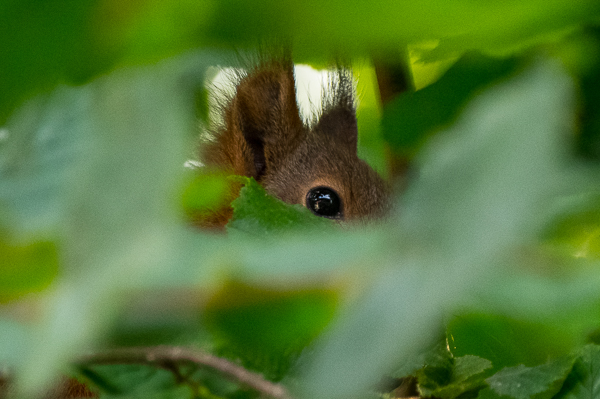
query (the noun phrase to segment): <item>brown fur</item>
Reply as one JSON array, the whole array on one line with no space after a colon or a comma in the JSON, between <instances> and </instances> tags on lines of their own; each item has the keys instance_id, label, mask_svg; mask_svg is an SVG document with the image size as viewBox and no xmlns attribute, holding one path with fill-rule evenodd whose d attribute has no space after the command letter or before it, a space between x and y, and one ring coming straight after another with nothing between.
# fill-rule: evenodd
<instances>
[{"instance_id":1,"label":"brown fur","mask_svg":"<svg viewBox=\"0 0 600 399\"><path fill-rule=\"evenodd\" d=\"M329 90L325 93L323 110L320 116L307 125L301 119L296 99L293 65L288 59L264 61L239 80L234 96L222 107L224 116L223 125L214 130L212 140L201 147L201 158L207 167L221 167L234 174L252 177L262 184L269 193L288 203L305 205L306 194L312 187L327 186L336 191L342 200L344 219L371 218L381 217L388 209L389 190L385 182L363 161L357 157L357 128L351 73L343 69L336 69L337 79L330 79ZM228 208L214 221L224 224L232 212Z\"/></svg>"}]
</instances>

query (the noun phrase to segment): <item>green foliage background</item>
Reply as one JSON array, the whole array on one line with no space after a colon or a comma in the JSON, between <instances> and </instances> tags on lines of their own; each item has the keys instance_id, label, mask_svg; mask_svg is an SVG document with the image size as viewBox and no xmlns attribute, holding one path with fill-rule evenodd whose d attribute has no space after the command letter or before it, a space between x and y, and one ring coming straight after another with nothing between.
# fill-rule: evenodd
<instances>
[{"instance_id":1,"label":"green foliage background","mask_svg":"<svg viewBox=\"0 0 600 399\"><path fill-rule=\"evenodd\" d=\"M16 383L15 397L34 395L65 374L76 374L95 384L104 396L236 398L258 396L209 369L186 369L183 381L167 371L146 366L71 365L81 354L116 346L175 345L199 346L282 383L298 398L370 397L382 376L417 376L422 395L441 397L581 398L597 396L600 329L600 181L597 161L600 154L600 4L595 0L541 0L490 2L432 0L408 2L278 1L50 0L7 0L0 4L0 379ZM194 155L199 124L207 126L205 78L211 66L236 66L237 53L250 52L264 41L290 44L296 61L321 67L338 58L350 59L358 73L360 154L384 172L387 151L410 160L416 172L405 192L396 194L394 214L380 224L340 229L300 208L279 203L250 180L242 191L226 236L196 231L184 222L190 207L210 207L219 202L227 180L223 176L198 177L182 165ZM394 61L408 59L418 90L404 94L382 109L370 60L373 55Z\"/></svg>"}]
</instances>

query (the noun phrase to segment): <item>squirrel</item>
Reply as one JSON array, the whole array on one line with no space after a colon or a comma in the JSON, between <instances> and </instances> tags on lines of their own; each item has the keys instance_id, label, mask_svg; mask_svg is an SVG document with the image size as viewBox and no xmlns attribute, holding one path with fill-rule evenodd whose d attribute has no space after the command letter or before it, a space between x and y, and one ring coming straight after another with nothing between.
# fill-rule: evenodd
<instances>
[{"instance_id":1,"label":"squirrel","mask_svg":"<svg viewBox=\"0 0 600 399\"><path fill-rule=\"evenodd\" d=\"M211 139L201 144L199 154L202 162L208 169L221 169L233 174L254 178L271 195L289 204L302 204L318 216L337 220L376 219L385 215L389 208L390 189L385 181L365 162L357 156L358 134L352 72L341 67L331 71L327 90L323 95L323 110L309 123L303 122L296 99L296 91L293 64L289 58L263 60L239 78L233 96L221 106L223 123L211 131ZM200 227L222 228L234 214L232 208L228 205L209 216L193 222ZM235 199L240 185L231 188L230 199Z\"/></svg>"}]
</instances>

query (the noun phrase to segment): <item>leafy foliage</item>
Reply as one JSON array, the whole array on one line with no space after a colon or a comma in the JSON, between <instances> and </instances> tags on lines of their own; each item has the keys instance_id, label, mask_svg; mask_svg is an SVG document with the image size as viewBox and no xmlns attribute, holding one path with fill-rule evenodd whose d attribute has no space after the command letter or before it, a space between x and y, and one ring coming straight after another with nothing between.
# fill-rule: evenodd
<instances>
[{"instance_id":1,"label":"leafy foliage","mask_svg":"<svg viewBox=\"0 0 600 399\"><path fill-rule=\"evenodd\" d=\"M23 294L46 288L49 283L55 278L58 271L58 263L56 250L51 242L39 242L31 243L23 247L0 242L0 248L4 257L3 264L2 279L0 283L0 303L15 299Z\"/></svg>"},{"instance_id":2,"label":"leafy foliage","mask_svg":"<svg viewBox=\"0 0 600 399\"><path fill-rule=\"evenodd\" d=\"M599 378L597 369L599 349L598 345L588 345L582 349L580 356L575 362L573 368L567 378L563 387L557 396L558 398L566 397L570 398L589 397L596 397L599 387Z\"/></svg>"},{"instance_id":3,"label":"leafy foliage","mask_svg":"<svg viewBox=\"0 0 600 399\"><path fill-rule=\"evenodd\" d=\"M491 363L489 360L470 355L454 358L449 351L445 351L442 356L440 356L434 361L426 362L423 368L417 372L420 393L425 397L433 396L443 398L454 398L464 393L481 388L483 381L480 374L491 367Z\"/></svg>"},{"instance_id":4,"label":"leafy foliage","mask_svg":"<svg viewBox=\"0 0 600 399\"><path fill-rule=\"evenodd\" d=\"M65 2L28 0L0 4L0 241L0 393L21 397L47 390L75 363L73 372L100 390L101 396L230 398L279 397L334 398L368 397L383 375L416 376L420 394L442 398L578 398L598 395L600 276L598 265L600 199L597 160L600 115L596 91L600 68L599 2L564 0L468 4L454 1L351 3L339 1L138 1L130 3L107 0ZM360 152L381 170L386 164L386 148L411 158L418 174L395 199L396 211L383 223L341 228L298 205L291 206L271 197L253 180L245 180L226 236L191 230L184 218L191 211L221 206L231 179L222 175L189 176L182 166L193 154L197 132L196 107L211 66L232 64L231 46L243 51L261 41L284 39L291 44L296 60L322 66L336 56L362 60L359 106ZM403 95L382 109L377 100L374 69L365 58L375 50L378 54L408 50L414 77L446 64L450 68L427 87ZM97 353L114 346L160 345L200 347L228 359L212 367L185 360L131 364L82 363L82 353Z\"/></svg>"},{"instance_id":5,"label":"leafy foliage","mask_svg":"<svg viewBox=\"0 0 600 399\"><path fill-rule=\"evenodd\" d=\"M545 397L551 397L558 391L572 366L572 359L562 359L548 364L544 364L536 367L530 368L520 365L516 367L506 368L486 380L490 386L491 390L498 395L516 398Z\"/></svg>"},{"instance_id":6,"label":"leafy foliage","mask_svg":"<svg viewBox=\"0 0 600 399\"><path fill-rule=\"evenodd\" d=\"M451 123L467 101L474 93L506 76L515 71L518 61L514 59L498 59L485 57L475 53L465 55L460 59L437 81L424 89L414 92L407 92L397 98L385 108L382 120L382 126L386 134L385 139L395 150L412 153L424 142L428 135Z\"/></svg>"}]
</instances>

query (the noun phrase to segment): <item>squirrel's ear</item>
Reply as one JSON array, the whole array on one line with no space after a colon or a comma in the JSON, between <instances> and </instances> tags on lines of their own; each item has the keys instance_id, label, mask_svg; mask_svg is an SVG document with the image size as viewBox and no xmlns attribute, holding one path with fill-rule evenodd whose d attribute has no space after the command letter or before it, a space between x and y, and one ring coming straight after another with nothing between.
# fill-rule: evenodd
<instances>
[{"instance_id":1,"label":"squirrel's ear","mask_svg":"<svg viewBox=\"0 0 600 399\"><path fill-rule=\"evenodd\" d=\"M324 109L319 121L315 127L315 130L334 137L337 142L355 153L357 148L358 134L357 123L353 92L354 91L352 73L344 69L338 69L329 78L330 82L327 94L323 96Z\"/></svg>"},{"instance_id":2,"label":"squirrel's ear","mask_svg":"<svg viewBox=\"0 0 600 399\"><path fill-rule=\"evenodd\" d=\"M274 61L268 64L259 66L256 71L252 72L239 83L232 104L230 116L233 120L228 122L233 122L241 133L252 154L254 167L254 173L249 174L259 181L268 170L276 169L278 164L290 153L295 149L305 135L304 127L300 116L296 98L293 64L289 62Z\"/></svg>"},{"instance_id":3,"label":"squirrel's ear","mask_svg":"<svg viewBox=\"0 0 600 399\"><path fill-rule=\"evenodd\" d=\"M328 110L323 114L315 128L315 130L322 134L326 134L334 137L336 142L355 153L357 149L358 133L356 116L355 115L355 110L344 107L336 107L336 108Z\"/></svg>"}]
</instances>

